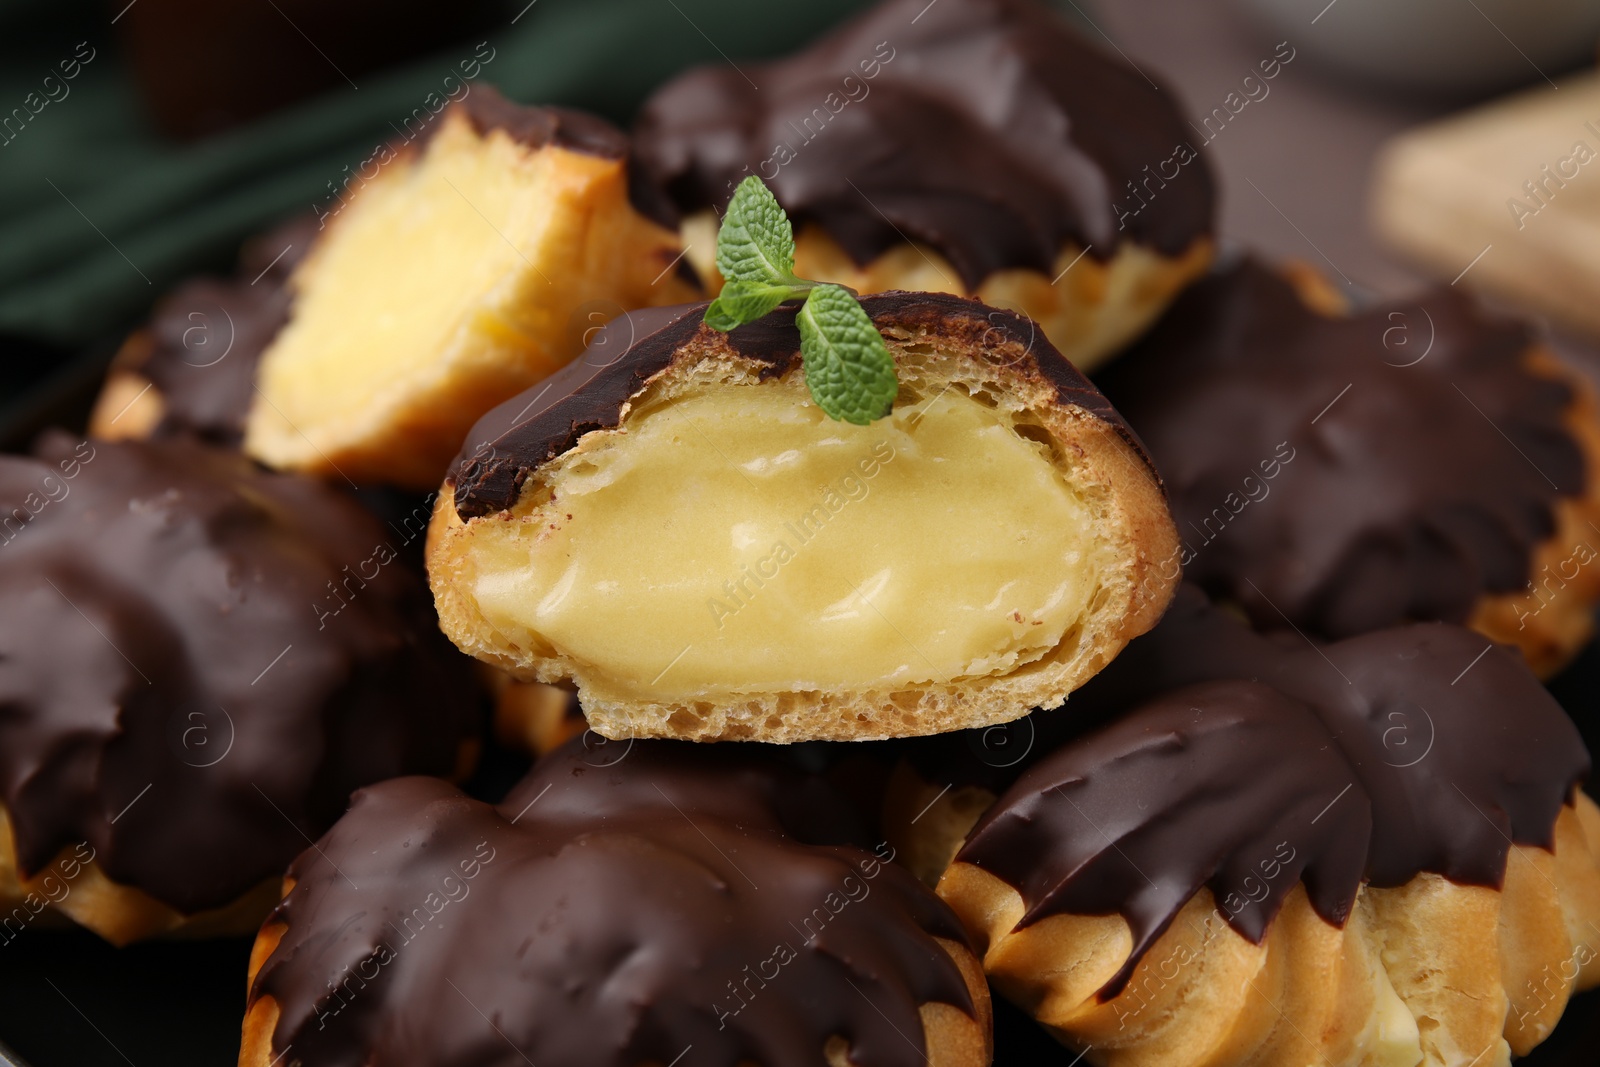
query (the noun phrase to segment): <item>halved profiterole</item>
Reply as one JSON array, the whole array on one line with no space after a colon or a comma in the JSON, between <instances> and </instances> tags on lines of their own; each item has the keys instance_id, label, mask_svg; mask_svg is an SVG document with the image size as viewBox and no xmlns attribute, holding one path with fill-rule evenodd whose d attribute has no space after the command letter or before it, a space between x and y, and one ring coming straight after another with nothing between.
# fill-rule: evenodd
<instances>
[{"instance_id":1,"label":"halved profiterole","mask_svg":"<svg viewBox=\"0 0 1600 1067\"><path fill-rule=\"evenodd\" d=\"M464 432L488 409L560 368L581 352L585 332L622 310L697 298L700 289L671 269L683 252L675 233L642 214L629 198L628 139L603 119L570 109L518 106L482 86L443 111L422 137L383 148L374 177L364 178L333 214L318 220L323 229L288 282L291 298L287 321L260 355L244 437L245 451L265 465L335 479L427 490L437 484Z\"/></svg>"},{"instance_id":2,"label":"halved profiterole","mask_svg":"<svg viewBox=\"0 0 1600 1067\"><path fill-rule=\"evenodd\" d=\"M809 399L793 305L725 334L703 324L705 305L631 313L612 322L568 369L490 413L474 427L439 497L430 536L429 571L443 628L464 651L526 679L576 681L592 727L604 735L788 741L917 735L1006 721L1061 700L1158 619L1172 592L1176 538L1159 481L1133 435L1104 399L1024 318L950 295L889 293L861 299L892 355L899 383L892 414L862 426L834 420Z\"/></svg>"},{"instance_id":3,"label":"halved profiterole","mask_svg":"<svg viewBox=\"0 0 1600 1067\"><path fill-rule=\"evenodd\" d=\"M1028 319L959 297L897 292L858 299L844 288L795 277L793 229L769 190L750 177L731 201L719 234L718 267L727 282L715 303L631 313L609 323L578 362L486 415L471 431L437 501L429 539L428 566L443 629L467 652L529 680L576 682L590 725L606 736L791 741L916 735L1009 721L1038 706L1053 707L1158 619L1173 591L1176 536L1159 481L1131 429Z\"/></svg>"}]
</instances>

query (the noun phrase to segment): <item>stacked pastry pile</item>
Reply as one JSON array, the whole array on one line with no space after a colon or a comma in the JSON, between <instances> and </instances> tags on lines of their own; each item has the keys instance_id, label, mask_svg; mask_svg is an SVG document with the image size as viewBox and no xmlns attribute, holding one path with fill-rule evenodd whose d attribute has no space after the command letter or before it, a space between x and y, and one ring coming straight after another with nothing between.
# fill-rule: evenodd
<instances>
[{"instance_id":1,"label":"stacked pastry pile","mask_svg":"<svg viewBox=\"0 0 1600 1067\"><path fill-rule=\"evenodd\" d=\"M631 136L580 112L514 105L479 87L405 148L320 233L301 224L253 244L239 279L196 282L172 295L118 357L85 441L57 435L0 464L0 931L71 919L112 940L257 929L240 1065L983 1065L992 1058L991 984L1063 1040L1062 1064L1501 1065L1549 1035L1574 991L1600 982L1600 814L1580 789L1590 765L1574 727L1540 683L1588 642L1599 585L1600 432L1591 391L1525 328L1448 291L1354 312L1313 275L1248 259L1213 264L1213 182L1170 96L1027 0L887 0L800 54L761 67L692 70L654 95ZM490 705L497 734L542 755L503 797L471 777Z\"/></svg>"}]
</instances>

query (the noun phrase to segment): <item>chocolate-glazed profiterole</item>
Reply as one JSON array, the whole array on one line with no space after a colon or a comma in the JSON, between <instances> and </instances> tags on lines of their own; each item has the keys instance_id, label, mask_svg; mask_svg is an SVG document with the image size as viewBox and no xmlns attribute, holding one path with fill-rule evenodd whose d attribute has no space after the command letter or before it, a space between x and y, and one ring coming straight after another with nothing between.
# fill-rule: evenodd
<instances>
[{"instance_id":1,"label":"chocolate-glazed profiterole","mask_svg":"<svg viewBox=\"0 0 1600 1067\"><path fill-rule=\"evenodd\" d=\"M485 416L470 433L437 502L429 539L429 572L444 629L464 651L527 680L576 682L590 725L603 735L782 741L863 739L931 733L1018 718L1034 705L1056 705L1158 617L1175 580L1159 571L1177 548L1158 482L1121 418L1025 318L947 294L885 293L861 301L896 362L900 391L891 414L864 427L831 420L809 397L792 305L725 335L702 325L705 304L635 313L610 323L576 364Z\"/></svg>"},{"instance_id":2,"label":"chocolate-glazed profiterole","mask_svg":"<svg viewBox=\"0 0 1600 1067\"><path fill-rule=\"evenodd\" d=\"M700 290L672 269L682 250L676 234L642 215L630 201L626 135L599 118L566 109L517 106L480 84L434 119L421 137L379 150L319 221L322 232L291 280L290 320L261 358L245 436L245 450L269 466L415 489L435 488L468 427L489 408L563 366L581 351L588 333L622 310L695 298Z\"/></svg>"},{"instance_id":3,"label":"chocolate-glazed profiterole","mask_svg":"<svg viewBox=\"0 0 1600 1067\"><path fill-rule=\"evenodd\" d=\"M1364 869L1372 818L1371 804L1361 794L1313 824L1330 799L1349 783L1352 770L1311 710L1265 684L1235 679L1180 688L1151 700L1132 714L1053 753L1018 781L998 814L981 822L958 856L961 862L973 864L1017 887L1028 907L1020 922L1025 927L1053 914L1123 915L1133 936L1129 959L1105 987L1111 995L1121 991L1134 968L1192 895L1203 885L1220 901L1269 856L1281 875L1268 883L1264 897L1228 920L1245 936L1258 943L1298 879L1316 888L1310 904L1330 924L1347 921ZM1101 827L1118 848L1081 831L1086 824ZM1279 843L1291 838L1297 846L1280 850ZM1153 871L1154 886L1139 871Z\"/></svg>"},{"instance_id":4,"label":"chocolate-glazed profiterole","mask_svg":"<svg viewBox=\"0 0 1600 1067\"><path fill-rule=\"evenodd\" d=\"M262 353L287 321L289 305L288 278L308 250L316 232L315 219L308 214L247 242L235 277L193 279L177 287L159 303L148 324L129 337L115 357L90 419L90 436L106 439L187 436L234 448L242 441L256 369Z\"/></svg>"},{"instance_id":5,"label":"chocolate-glazed profiterole","mask_svg":"<svg viewBox=\"0 0 1600 1067\"><path fill-rule=\"evenodd\" d=\"M475 742L477 707L469 666L438 634L423 582L396 557L392 534L345 495L303 477L262 472L242 456L190 442L76 442L62 435L45 439L34 457L0 457L0 926L8 940L45 904L116 943L173 931L243 932L260 924L285 864L340 815L353 788L400 774L457 772Z\"/></svg>"},{"instance_id":6,"label":"chocolate-glazed profiterole","mask_svg":"<svg viewBox=\"0 0 1600 1067\"><path fill-rule=\"evenodd\" d=\"M1198 284L1100 383L1148 443L1171 491L1184 573L1214 595L1242 606L1256 623L1337 638L1421 618L1465 622L1495 640L1519 645L1540 674L1553 673L1589 639L1600 580L1600 421L1591 385L1552 356L1523 325L1490 315L1458 291L1446 288L1342 316L1322 315L1305 305L1292 284L1258 261L1246 259Z\"/></svg>"},{"instance_id":7,"label":"chocolate-glazed profiterole","mask_svg":"<svg viewBox=\"0 0 1600 1067\"><path fill-rule=\"evenodd\" d=\"M635 129L640 161L684 211L687 254L713 284L716 217L744 176L763 178L798 226L796 269L803 277L839 282L863 292L914 288L952 292L1018 311L1040 322L1053 343L1078 366L1090 367L1145 329L1177 290L1204 271L1212 252L1214 180L1171 93L1067 27L1056 12L1033 0L887 0L797 55L759 66L697 68L665 86L647 102Z\"/></svg>"},{"instance_id":8,"label":"chocolate-glazed profiterole","mask_svg":"<svg viewBox=\"0 0 1600 1067\"><path fill-rule=\"evenodd\" d=\"M1168 1063L1506 1063L1548 1036L1573 991L1600 983L1600 811L1576 787L1590 767L1575 727L1516 654L1455 625L1414 624L1319 647L1258 636L1187 588L1162 623L1077 696L1095 714L1118 707L1122 713L1068 738L1052 738L965 837L939 888L978 936L991 978L1069 1043L1094 1046L1101 1063Z\"/></svg>"},{"instance_id":9,"label":"chocolate-glazed profiterole","mask_svg":"<svg viewBox=\"0 0 1600 1067\"><path fill-rule=\"evenodd\" d=\"M362 790L344 819L290 868L284 901L263 928L255 951L240 1067L264 1067L289 1052L307 1067L359 1062L374 1067L449 1067L522 1061L580 1067L630 1067L677 1062L714 1067L956 1067L989 1063L989 996L960 924L933 894L891 861L887 848L843 844L845 803L817 778L787 769L755 751L637 741L620 759L598 767L576 742L541 762L497 808L471 799L441 781L411 777Z\"/></svg>"}]
</instances>

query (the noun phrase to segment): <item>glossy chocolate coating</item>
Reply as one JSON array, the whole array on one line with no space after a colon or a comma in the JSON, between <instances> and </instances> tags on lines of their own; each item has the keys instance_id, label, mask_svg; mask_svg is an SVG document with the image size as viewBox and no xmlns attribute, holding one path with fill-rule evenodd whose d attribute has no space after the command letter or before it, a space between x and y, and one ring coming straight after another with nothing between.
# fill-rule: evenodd
<instances>
[{"instance_id":1,"label":"glossy chocolate coating","mask_svg":"<svg viewBox=\"0 0 1600 1067\"><path fill-rule=\"evenodd\" d=\"M1227 918L1241 934L1256 942L1297 878L1304 879L1314 908L1331 923L1342 925L1361 882L1392 888L1430 871L1459 884L1499 887L1511 844L1550 848L1556 816L1590 766L1577 729L1513 650L1493 645L1469 630L1443 623L1413 624L1324 645L1264 637L1209 604L1193 586L1184 586L1164 621L1076 694L1056 718L1071 719L1075 704L1097 724L1069 737L1049 736L1023 765L1027 768L975 828L957 859L985 868L1021 891L1028 906L1025 924L1055 913L1124 914L1135 932L1135 953L1119 983L1198 886L1210 885L1221 903L1283 843L1297 858L1266 882L1262 899Z\"/></svg>"},{"instance_id":2,"label":"glossy chocolate coating","mask_svg":"<svg viewBox=\"0 0 1600 1067\"><path fill-rule=\"evenodd\" d=\"M1193 585L1185 584L1161 623L1079 692L1088 710L1126 707L1178 686L1221 678L1254 677L1302 701L1319 715L1374 798L1375 832L1368 877L1382 887L1402 884L1423 869L1465 884L1499 885L1509 842L1548 848L1556 814L1591 768L1588 753L1571 719L1515 652L1465 628L1445 623L1414 623L1336 642L1314 644L1292 634L1261 635L1209 602Z\"/></svg>"},{"instance_id":3,"label":"glossy chocolate coating","mask_svg":"<svg viewBox=\"0 0 1600 1067\"><path fill-rule=\"evenodd\" d=\"M797 225L814 222L834 237L858 265L909 239L937 250L949 260L971 292L997 270L1025 267L1048 274L1069 241L1103 260L1128 240L1174 255L1212 231L1215 189L1207 163L1189 144L1192 131L1166 90L1066 26L1056 13L1033 0L886 0L794 57L766 64L693 69L661 89L645 105L635 131L640 163L686 212L725 206L738 182L751 173L764 179Z\"/></svg>"},{"instance_id":4,"label":"glossy chocolate coating","mask_svg":"<svg viewBox=\"0 0 1600 1067\"><path fill-rule=\"evenodd\" d=\"M468 664L440 636L422 578L393 557L397 537L340 492L301 476L264 472L236 453L188 442L77 442L61 434L44 440L35 458L0 456L0 797L13 825L18 863L25 874L39 870L64 849L87 840L106 875L188 914L223 905L272 877L339 816L354 788L398 774L453 772L460 745L474 730L477 710Z\"/></svg>"},{"instance_id":5,"label":"glossy chocolate coating","mask_svg":"<svg viewBox=\"0 0 1600 1067\"><path fill-rule=\"evenodd\" d=\"M630 143L627 134L603 118L583 111L561 107L520 105L509 100L489 83L478 83L467 96L451 107L468 117L481 136L495 129L503 130L514 140L533 148L551 145L606 158L623 159L630 153ZM439 125L431 124L420 144L435 133Z\"/></svg>"},{"instance_id":6,"label":"glossy chocolate coating","mask_svg":"<svg viewBox=\"0 0 1600 1067\"><path fill-rule=\"evenodd\" d=\"M288 320L290 301L287 280L308 251L316 234L315 218L309 215L293 220L248 242L241 256L238 273L232 278L195 278L181 284L161 300L141 336L136 335L118 361L117 368L138 373L151 382L163 405L163 417L151 436L166 438L187 436L230 447L240 444L253 394L255 371L262 354Z\"/></svg>"},{"instance_id":7,"label":"glossy chocolate coating","mask_svg":"<svg viewBox=\"0 0 1600 1067\"><path fill-rule=\"evenodd\" d=\"M573 1067L681 1062L718 1067L815 1067L832 1036L850 1040L852 1062L865 1067L914 1067L925 1061L919 1005L935 1001L974 1011L963 977L934 937L966 943L955 916L907 872L858 847L815 843L809 831L843 803L817 781L780 767L744 745L736 753L676 742L641 741L603 767L576 740L540 763L497 808L468 798L441 781L409 777L359 792L349 814L290 868L295 887L270 921L286 927L255 981L251 997L271 996L280 1008L272 1054L289 1049L306 1064L362 1063L374 1067L532 1062ZM805 793L820 807L794 804Z\"/></svg>"},{"instance_id":8,"label":"glossy chocolate coating","mask_svg":"<svg viewBox=\"0 0 1600 1067\"><path fill-rule=\"evenodd\" d=\"M1553 509L1559 498L1582 493L1586 474L1582 452L1563 422L1573 394L1566 385L1528 371L1522 356L1534 341L1527 327L1491 316L1454 288L1434 290L1415 300L1384 303L1335 320L1307 310L1288 283L1262 263L1247 259L1201 282L1181 296L1154 330L1099 377L1100 384L1145 439L1170 488L1186 576L1220 599L1239 603L1262 628L1293 627L1333 639L1418 619L1465 621L1480 597L1524 589L1535 547L1555 532Z\"/></svg>"},{"instance_id":9,"label":"glossy chocolate coating","mask_svg":"<svg viewBox=\"0 0 1600 1067\"><path fill-rule=\"evenodd\" d=\"M1149 947L1200 886L1207 886L1238 932L1259 943L1289 888L1304 878L1318 914L1340 926L1347 919L1363 872L1374 814L1363 793L1323 814L1324 807L1352 780L1352 769L1310 708L1259 681L1207 682L1172 690L1074 744L1063 747L1025 773L974 832L958 858L988 870L1017 888L1028 905L1021 926L1055 914L1123 914L1133 930L1133 952L1110 988L1120 988Z\"/></svg>"},{"instance_id":10,"label":"glossy chocolate coating","mask_svg":"<svg viewBox=\"0 0 1600 1067\"><path fill-rule=\"evenodd\" d=\"M202 278L183 283L159 304L147 328L149 346L125 366L150 380L164 403L163 417L152 435L158 437L191 435L216 444L236 447L243 438L245 422L252 399L255 370L262 354L288 319L289 295L283 284L263 281L257 288L239 280Z\"/></svg>"},{"instance_id":11,"label":"glossy chocolate coating","mask_svg":"<svg viewBox=\"0 0 1600 1067\"><path fill-rule=\"evenodd\" d=\"M448 475L458 514L465 519L511 508L516 502L527 473L573 447L586 432L617 427L628 400L676 360L697 360L704 346L725 340L738 356L763 364L762 378L781 376L800 364L797 304L784 305L762 319L721 335L702 324L706 303L634 311L615 318L598 332L582 356L548 378L485 414L471 429ZM1109 426L1143 457L1143 446L1100 392L1050 344L1032 321L1013 312L994 309L973 300L944 294L893 292L864 296L860 302L879 329L929 330L967 349L975 361L1000 344L1013 343L1025 348L1013 370L1035 376L1054 386L1059 404L1079 408Z\"/></svg>"}]
</instances>

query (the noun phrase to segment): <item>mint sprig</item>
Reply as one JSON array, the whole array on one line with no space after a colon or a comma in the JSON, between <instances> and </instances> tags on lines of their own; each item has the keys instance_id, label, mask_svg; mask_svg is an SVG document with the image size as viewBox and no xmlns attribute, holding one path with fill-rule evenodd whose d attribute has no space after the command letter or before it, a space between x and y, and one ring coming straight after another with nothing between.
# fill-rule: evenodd
<instances>
[{"instance_id":1,"label":"mint sprig","mask_svg":"<svg viewBox=\"0 0 1600 1067\"><path fill-rule=\"evenodd\" d=\"M771 192L754 174L742 182L729 203L719 230L716 264L726 283L704 315L705 324L722 332L763 317L788 300L806 299L797 317L803 366L813 400L831 418L863 426L888 414L899 389L893 360L883 339L853 294L841 286L798 278L794 274L794 239L791 223Z\"/></svg>"},{"instance_id":2,"label":"mint sprig","mask_svg":"<svg viewBox=\"0 0 1600 1067\"><path fill-rule=\"evenodd\" d=\"M784 283L799 284L793 274L795 243L791 224L775 197L758 177L751 175L740 184L730 202L719 229L716 261L719 271L727 282Z\"/></svg>"}]
</instances>

